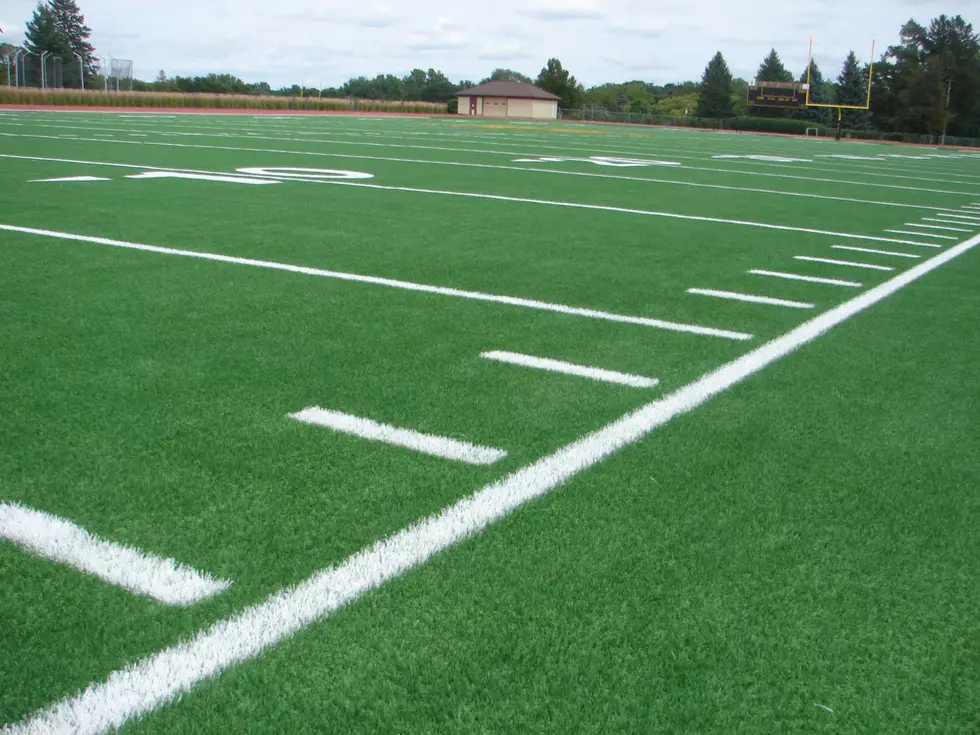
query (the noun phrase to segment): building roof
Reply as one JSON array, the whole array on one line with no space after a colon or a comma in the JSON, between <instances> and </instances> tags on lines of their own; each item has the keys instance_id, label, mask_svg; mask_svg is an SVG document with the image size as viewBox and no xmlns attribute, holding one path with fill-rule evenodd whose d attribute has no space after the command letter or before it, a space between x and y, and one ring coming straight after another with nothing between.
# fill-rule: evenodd
<instances>
[{"instance_id":1,"label":"building roof","mask_svg":"<svg viewBox=\"0 0 980 735\"><path fill-rule=\"evenodd\" d=\"M559 97L533 85L516 81L490 81L465 90L458 91L457 95L464 96L502 97L524 99L555 100L561 100Z\"/></svg>"}]
</instances>

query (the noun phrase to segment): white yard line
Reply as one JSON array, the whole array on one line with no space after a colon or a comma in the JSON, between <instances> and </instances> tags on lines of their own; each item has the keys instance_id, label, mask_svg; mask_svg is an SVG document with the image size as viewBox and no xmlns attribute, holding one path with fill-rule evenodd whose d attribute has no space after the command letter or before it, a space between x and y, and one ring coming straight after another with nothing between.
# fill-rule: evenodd
<instances>
[{"instance_id":1,"label":"white yard line","mask_svg":"<svg viewBox=\"0 0 980 735\"><path fill-rule=\"evenodd\" d=\"M376 422L372 420L314 406L287 415L299 422L330 429L341 433L405 448L428 455L475 465L487 465L492 464L507 456L507 451L477 445L451 438L428 434Z\"/></svg>"},{"instance_id":2,"label":"white yard line","mask_svg":"<svg viewBox=\"0 0 980 735\"><path fill-rule=\"evenodd\" d=\"M288 272L412 291L501 304L590 318L694 334L738 340L752 340L751 334L737 332L643 317L624 315L591 309L574 307L530 299L477 292L391 279L232 256L206 252L177 249L68 233L0 224L0 230L73 241L78 241L167 255L173 255Z\"/></svg>"},{"instance_id":3,"label":"white yard line","mask_svg":"<svg viewBox=\"0 0 980 735\"><path fill-rule=\"evenodd\" d=\"M688 288L687 293L752 303L771 305L778 306L801 309L809 309L814 308L814 304L755 295L726 291L697 288Z\"/></svg>"},{"instance_id":4,"label":"white yard line","mask_svg":"<svg viewBox=\"0 0 980 735\"><path fill-rule=\"evenodd\" d=\"M956 241L955 237L927 232L916 232L904 230L890 229L885 231L894 234L902 234L923 237L929 237L937 239L950 240ZM915 244L928 247L940 247L939 245L929 244L920 242Z\"/></svg>"},{"instance_id":5,"label":"white yard line","mask_svg":"<svg viewBox=\"0 0 980 735\"><path fill-rule=\"evenodd\" d=\"M978 236L957 245L830 310L670 394L652 402L610 424L489 485L437 513L367 547L337 565L319 571L306 580L199 632L196 636L129 665L6 730L8 735L72 733L78 735L101 734L157 709L232 666L259 656L263 651L357 600L361 595L421 565L440 552L478 534L527 503L546 494L625 446L635 443L678 416L691 411L980 243Z\"/></svg>"},{"instance_id":6,"label":"white yard line","mask_svg":"<svg viewBox=\"0 0 980 735\"><path fill-rule=\"evenodd\" d=\"M935 230L957 232L966 233L972 231L969 229L957 228L945 226L907 222L903 226ZM943 220L937 220L929 219L930 222L937 221L945 221Z\"/></svg>"},{"instance_id":7,"label":"white yard line","mask_svg":"<svg viewBox=\"0 0 980 735\"><path fill-rule=\"evenodd\" d=\"M212 577L168 558L151 555L136 548L104 540L61 518L14 503L2 502L0 506L0 537L44 558L67 565L136 594L148 596L164 604L183 606L193 604L223 591L231 585L230 581Z\"/></svg>"},{"instance_id":8,"label":"white yard line","mask_svg":"<svg viewBox=\"0 0 980 735\"><path fill-rule=\"evenodd\" d=\"M882 271L890 271L895 270L894 267L870 264L857 262L832 259L810 256L794 256L794 259L809 262L814 262L849 267Z\"/></svg>"},{"instance_id":9,"label":"white yard line","mask_svg":"<svg viewBox=\"0 0 980 735\"><path fill-rule=\"evenodd\" d=\"M864 285L859 282L848 281L811 276L782 272L757 269L748 270L748 274L767 276L791 280L813 283L859 288Z\"/></svg>"},{"instance_id":10,"label":"white yard line","mask_svg":"<svg viewBox=\"0 0 980 735\"><path fill-rule=\"evenodd\" d=\"M597 381L619 384L639 388L649 388L658 385L659 380L643 376L565 362L558 360L505 351L489 351L481 353L482 358L509 364L555 372L582 377Z\"/></svg>"},{"instance_id":11,"label":"white yard line","mask_svg":"<svg viewBox=\"0 0 980 735\"><path fill-rule=\"evenodd\" d=\"M945 219L965 220L969 223L976 222L980 222L980 216L965 215L954 213L940 212L936 212L934 217Z\"/></svg>"},{"instance_id":12,"label":"white yard line","mask_svg":"<svg viewBox=\"0 0 980 735\"><path fill-rule=\"evenodd\" d=\"M920 255L915 254L892 251L865 248L853 246L837 245L830 246L835 249L866 253L873 254L900 257L912 259L921 259Z\"/></svg>"},{"instance_id":13,"label":"white yard line","mask_svg":"<svg viewBox=\"0 0 980 735\"><path fill-rule=\"evenodd\" d=\"M923 217L922 220L926 222L940 223L944 225L955 224L959 223L952 223L947 220L939 218L938 219L938 215L936 218L927 217ZM969 232L969 230L958 230L964 232ZM941 228L944 229L953 229L951 228ZM926 225L917 225L923 227Z\"/></svg>"}]
</instances>

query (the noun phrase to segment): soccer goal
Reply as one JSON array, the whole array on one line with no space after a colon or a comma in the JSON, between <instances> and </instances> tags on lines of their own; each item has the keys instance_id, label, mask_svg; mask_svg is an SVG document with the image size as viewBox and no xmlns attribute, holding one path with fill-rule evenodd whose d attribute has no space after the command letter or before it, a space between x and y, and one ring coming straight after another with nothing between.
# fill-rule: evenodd
<instances>
[{"instance_id":1,"label":"soccer goal","mask_svg":"<svg viewBox=\"0 0 980 735\"><path fill-rule=\"evenodd\" d=\"M815 127L807 127L805 133L805 137L819 137L819 129Z\"/></svg>"}]
</instances>

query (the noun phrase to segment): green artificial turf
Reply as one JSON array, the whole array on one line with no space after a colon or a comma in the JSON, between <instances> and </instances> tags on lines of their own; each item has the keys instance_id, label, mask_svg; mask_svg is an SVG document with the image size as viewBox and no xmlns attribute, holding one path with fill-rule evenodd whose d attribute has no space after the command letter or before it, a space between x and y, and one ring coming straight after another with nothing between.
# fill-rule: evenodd
<instances>
[{"instance_id":1,"label":"green artificial turf","mask_svg":"<svg viewBox=\"0 0 980 735\"><path fill-rule=\"evenodd\" d=\"M921 261L832 249L841 244L932 256L957 241L886 233L980 199L978 158L887 145L611 126L519 125L438 119L273 118L195 115L152 118L54 112L0 114L0 167L0 223L422 283L750 333L745 342L239 265L0 231L0 497L64 517L91 532L235 581L226 593L188 608L167 608L0 541L0 722L14 722L331 564L694 379ZM133 731L971 732L977 730L978 464L978 252L972 251L692 414L675 421L489 530L132 726ZM487 468L462 465L288 421L285 414L313 405L507 450L509 457ZM130 180L141 166L232 173L241 167L317 167L369 172L384 190L295 181L260 187L172 179ZM656 377L657 388L639 390L488 362L479 354L502 349ZM814 303L809 312L691 295L692 286ZM517 162L536 156L658 158L683 165L612 169L587 161ZM747 273L754 268L860 281L862 289L772 279ZM895 267L888 272L797 261L796 254ZM94 183L38 183L35 179L82 175L110 177ZM963 232L931 230L963 241L980 231L980 221L964 220ZM660 214L564 208L562 202L633 209ZM853 239L846 235L913 240L942 248ZM806 159L795 162L713 158L732 154ZM537 202L451 196L447 191L520 198ZM817 229L838 235L767 229L760 224Z\"/></svg>"}]
</instances>

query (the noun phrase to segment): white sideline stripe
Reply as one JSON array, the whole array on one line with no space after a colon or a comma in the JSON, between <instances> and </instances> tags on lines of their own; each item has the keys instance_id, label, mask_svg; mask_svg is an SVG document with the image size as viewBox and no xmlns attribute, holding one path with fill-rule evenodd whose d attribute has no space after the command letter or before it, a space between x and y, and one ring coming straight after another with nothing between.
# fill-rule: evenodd
<instances>
[{"instance_id":1,"label":"white sideline stripe","mask_svg":"<svg viewBox=\"0 0 980 735\"><path fill-rule=\"evenodd\" d=\"M874 270L885 271L893 271L894 267L847 261L809 256L794 256L794 259L802 261L813 262Z\"/></svg>"},{"instance_id":2,"label":"white sideline stripe","mask_svg":"<svg viewBox=\"0 0 980 735\"><path fill-rule=\"evenodd\" d=\"M624 385L639 388L650 388L659 384L659 380L638 375L570 363L558 360L505 351L489 351L481 353L480 357L487 359L510 364L572 375L599 381Z\"/></svg>"},{"instance_id":3,"label":"white sideline stripe","mask_svg":"<svg viewBox=\"0 0 980 735\"><path fill-rule=\"evenodd\" d=\"M935 225L906 222L903 226L944 231L959 232L970 232L971 230L967 229ZM927 221L933 222L934 221L939 221L946 222L946 220L940 220L928 219ZM954 223L958 225L962 223Z\"/></svg>"},{"instance_id":4,"label":"white sideline stripe","mask_svg":"<svg viewBox=\"0 0 980 735\"><path fill-rule=\"evenodd\" d=\"M643 317L631 316L516 297L505 296L371 276L362 275L198 251L184 250L68 233L0 224L0 231L9 231L75 241L85 242L169 255L174 255L336 279L345 281L363 283L413 291L521 307L674 331L739 340L753 339L751 334L742 333Z\"/></svg>"},{"instance_id":5,"label":"white sideline stripe","mask_svg":"<svg viewBox=\"0 0 980 735\"><path fill-rule=\"evenodd\" d=\"M980 216L965 215L951 212L938 212L934 214L937 218L948 219L952 218L958 220L967 220L968 222L980 222Z\"/></svg>"},{"instance_id":6,"label":"white sideline stripe","mask_svg":"<svg viewBox=\"0 0 980 735\"><path fill-rule=\"evenodd\" d=\"M837 245L832 245L832 249L837 249L851 251L867 253L880 255L893 256L914 259L918 259L922 256L915 254L866 248L853 246Z\"/></svg>"},{"instance_id":7,"label":"white sideline stripe","mask_svg":"<svg viewBox=\"0 0 980 735\"><path fill-rule=\"evenodd\" d=\"M857 282L826 278L765 270L754 269L748 271L749 274L760 275L807 282L858 288L864 284Z\"/></svg>"},{"instance_id":8,"label":"white sideline stripe","mask_svg":"<svg viewBox=\"0 0 980 735\"><path fill-rule=\"evenodd\" d=\"M697 288L689 288L686 293L698 295L703 295L745 302L771 305L802 309L809 309L814 308L814 304L748 294L726 291Z\"/></svg>"},{"instance_id":9,"label":"white sideline stripe","mask_svg":"<svg viewBox=\"0 0 980 735\"><path fill-rule=\"evenodd\" d=\"M894 234L903 234L929 237L938 239L951 240L956 240L956 238L951 236L936 234L929 232L915 232L903 230L890 229L885 231ZM914 243L917 245L929 247L942 247L938 245L923 243Z\"/></svg>"},{"instance_id":10,"label":"white sideline stripe","mask_svg":"<svg viewBox=\"0 0 980 735\"><path fill-rule=\"evenodd\" d=\"M1 502L0 507L0 536L46 559L65 564L134 593L148 596L162 603L181 606L193 604L223 591L231 585L231 580L218 579L168 558L151 555L136 548L104 540L61 518L14 503Z\"/></svg>"},{"instance_id":11,"label":"white sideline stripe","mask_svg":"<svg viewBox=\"0 0 980 735\"><path fill-rule=\"evenodd\" d=\"M30 183L58 183L81 182L89 182L110 181L111 179L102 177L86 176L74 176L72 177L66 177L43 179L35 180L31 180Z\"/></svg>"},{"instance_id":12,"label":"white sideline stripe","mask_svg":"<svg viewBox=\"0 0 980 735\"><path fill-rule=\"evenodd\" d=\"M321 570L299 584L286 588L197 634L110 674L104 681L89 685L84 691L61 700L24 721L7 727L7 735L73 733L80 735L103 733L160 707L235 664L254 658L270 647L355 601L359 596L420 565L438 553L476 535L525 504L544 495L620 449L638 441L676 417L689 412L980 243L980 235L951 248L803 324L672 393L650 403L483 488L439 512L365 548L335 566Z\"/></svg>"},{"instance_id":13,"label":"white sideline stripe","mask_svg":"<svg viewBox=\"0 0 980 735\"><path fill-rule=\"evenodd\" d=\"M475 465L487 465L492 464L507 456L507 451L476 445L451 438L427 434L376 422L372 420L314 406L287 415L292 419L300 422L334 430L341 433L381 442L413 450L420 453Z\"/></svg>"},{"instance_id":14,"label":"white sideline stripe","mask_svg":"<svg viewBox=\"0 0 980 735\"><path fill-rule=\"evenodd\" d=\"M947 220L938 218L923 217L922 220L925 222L929 222L940 223L944 225L955 224L963 224L961 223L951 222ZM937 229L947 229L957 231L965 232L969 232L971 230L955 230L954 228L946 227L934 227ZM921 227L925 227L925 225L917 225Z\"/></svg>"},{"instance_id":15,"label":"white sideline stripe","mask_svg":"<svg viewBox=\"0 0 980 735\"><path fill-rule=\"evenodd\" d=\"M735 225L791 232L799 232L870 241L918 245L923 243L908 240L869 235L846 233L785 225L657 211L593 204L518 197L480 193L361 183L351 181L294 179L299 183L346 186L379 190L439 195L572 208L577 209L623 213L683 220ZM131 164L106 163L102 165L163 171L176 171L212 175L227 175L223 172L148 166L144 167ZM9 158L25 160L45 160L100 165L99 163L68 159L44 159L6 154L0 154L0 158ZM161 144L172 147L213 148L212 146L187 146L180 144ZM279 151L283 153L298 153L295 151ZM137 145L142 143L128 142ZM923 233L907 233L917 235Z\"/></svg>"}]
</instances>

